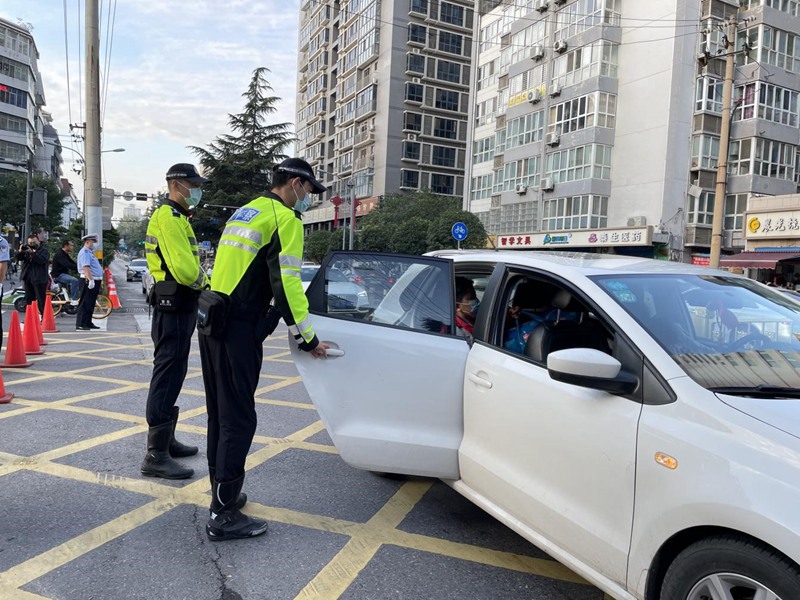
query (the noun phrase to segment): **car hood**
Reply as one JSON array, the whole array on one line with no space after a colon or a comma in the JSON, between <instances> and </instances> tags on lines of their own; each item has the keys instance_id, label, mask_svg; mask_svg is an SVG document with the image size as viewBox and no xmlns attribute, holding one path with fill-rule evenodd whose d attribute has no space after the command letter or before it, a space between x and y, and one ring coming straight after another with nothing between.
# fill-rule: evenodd
<instances>
[{"instance_id":1,"label":"car hood","mask_svg":"<svg viewBox=\"0 0 800 600\"><path fill-rule=\"evenodd\" d=\"M716 394L724 403L774 428L800 439L800 399L773 399L753 398Z\"/></svg>"}]
</instances>

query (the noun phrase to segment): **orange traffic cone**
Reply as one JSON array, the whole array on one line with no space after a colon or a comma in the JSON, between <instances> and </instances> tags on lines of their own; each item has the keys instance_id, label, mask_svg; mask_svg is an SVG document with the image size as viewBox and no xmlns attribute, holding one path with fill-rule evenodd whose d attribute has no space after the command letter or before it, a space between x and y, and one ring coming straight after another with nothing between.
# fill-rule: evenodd
<instances>
[{"instance_id":1,"label":"orange traffic cone","mask_svg":"<svg viewBox=\"0 0 800 600\"><path fill-rule=\"evenodd\" d=\"M107 294L112 304L112 309L117 309L121 308L121 304L117 293L115 283L113 277L109 268L106 268L105 271L106 280Z\"/></svg>"},{"instance_id":2,"label":"orange traffic cone","mask_svg":"<svg viewBox=\"0 0 800 600\"><path fill-rule=\"evenodd\" d=\"M27 361L23 342L23 338L17 313L18 312L14 311L12 313L7 341L5 360L3 366L7 368L23 368L31 366L33 364Z\"/></svg>"},{"instance_id":3,"label":"orange traffic cone","mask_svg":"<svg viewBox=\"0 0 800 600\"><path fill-rule=\"evenodd\" d=\"M0 372L0 404L5 404L10 402L14 395L11 393L6 393L2 376L2 372Z\"/></svg>"},{"instance_id":4,"label":"orange traffic cone","mask_svg":"<svg viewBox=\"0 0 800 600\"><path fill-rule=\"evenodd\" d=\"M41 316L39 313L38 302L33 302L33 310L35 318L34 322L36 326L37 333L37 337L40 347L48 344L44 339L43 334L43 330L41 320Z\"/></svg>"},{"instance_id":5,"label":"orange traffic cone","mask_svg":"<svg viewBox=\"0 0 800 600\"><path fill-rule=\"evenodd\" d=\"M44 353L39 344L39 334L36 322L36 316L33 304L29 304L26 308L26 312L23 333L23 343L26 355L38 355Z\"/></svg>"},{"instance_id":6,"label":"orange traffic cone","mask_svg":"<svg viewBox=\"0 0 800 600\"><path fill-rule=\"evenodd\" d=\"M52 305L52 297L48 294L46 297L45 308L42 323L43 332L52 333L60 332L56 327Z\"/></svg>"}]
</instances>

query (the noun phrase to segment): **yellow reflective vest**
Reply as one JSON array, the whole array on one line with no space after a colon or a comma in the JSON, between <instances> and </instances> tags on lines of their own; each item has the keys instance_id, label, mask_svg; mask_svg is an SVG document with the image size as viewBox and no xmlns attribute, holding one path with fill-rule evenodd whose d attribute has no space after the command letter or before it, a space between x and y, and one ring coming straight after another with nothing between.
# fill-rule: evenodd
<instances>
[{"instance_id":1,"label":"yellow reflective vest","mask_svg":"<svg viewBox=\"0 0 800 600\"><path fill-rule=\"evenodd\" d=\"M171 200L167 200L153 212L148 225L145 242L145 250L149 270L155 281L174 280L180 284L196 290L202 289L208 285L208 279L200 266L198 245L192 228L187 218L187 213L183 207Z\"/></svg>"},{"instance_id":2,"label":"yellow reflective vest","mask_svg":"<svg viewBox=\"0 0 800 600\"><path fill-rule=\"evenodd\" d=\"M304 293L300 276L304 241L302 222L298 213L285 205L277 195L268 193L238 209L227 222L219 242L211 285L213 290L229 295L231 299L230 315L246 319L255 318L265 314L272 299L301 349L308 351L316 347L318 341L309 319L307 298Z\"/></svg>"}]
</instances>

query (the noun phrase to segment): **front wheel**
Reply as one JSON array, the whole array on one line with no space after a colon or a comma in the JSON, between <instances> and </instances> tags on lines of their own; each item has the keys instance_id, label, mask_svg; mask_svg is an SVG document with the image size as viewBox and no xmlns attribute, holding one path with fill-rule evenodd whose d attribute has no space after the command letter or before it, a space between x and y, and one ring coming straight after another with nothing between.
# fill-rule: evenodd
<instances>
[{"instance_id":1,"label":"front wheel","mask_svg":"<svg viewBox=\"0 0 800 600\"><path fill-rule=\"evenodd\" d=\"M791 600L800 598L800 567L777 550L767 548L743 536L721 536L702 540L690 546L678 555L667 570L660 595L660 600L738 600L742 599Z\"/></svg>"},{"instance_id":2,"label":"front wheel","mask_svg":"<svg viewBox=\"0 0 800 600\"><path fill-rule=\"evenodd\" d=\"M47 292L47 296L50 297L53 314L54 317L58 315L61 311L63 306L63 302L61 298L57 294L53 292Z\"/></svg>"},{"instance_id":3,"label":"front wheel","mask_svg":"<svg viewBox=\"0 0 800 600\"><path fill-rule=\"evenodd\" d=\"M92 317L96 319L103 319L109 316L111 313L113 306L108 296L102 294L98 294Z\"/></svg>"},{"instance_id":4,"label":"front wheel","mask_svg":"<svg viewBox=\"0 0 800 600\"><path fill-rule=\"evenodd\" d=\"M13 301L14 307L18 312L25 313L27 306L27 302L25 296L21 296Z\"/></svg>"}]
</instances>

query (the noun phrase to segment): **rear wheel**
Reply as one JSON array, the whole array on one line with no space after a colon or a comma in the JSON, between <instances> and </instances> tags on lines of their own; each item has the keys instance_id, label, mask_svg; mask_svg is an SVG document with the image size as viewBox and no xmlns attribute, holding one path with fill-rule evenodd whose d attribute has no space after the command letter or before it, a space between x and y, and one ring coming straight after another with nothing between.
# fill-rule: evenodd
<instances>
[{"instance_id":1,"label":"rear wheel","mask_svg":"<svg viewBox=\"0 0 800 600\"><path fill-rule=\"evenodd\" d=\"M95 305L92 317L96 319L102 319L108 317L111 313L113 306L109 298L103 294L99 294Z\"/></svg>"},{"instance_id":2,"label":"rear wheel","mask_svg":"<svg viewBox=\"0 0 800 600\"><path fill-rule=\"evenodd\" d=\"M21 296L14 301L14 307L18 312L25 313L27 306L27 302L24 296Z\"/></svg>"},{"instance_id":3,"label":"rear wheel","mask_svg":"<svg viewBox=\"0 0 800 600\"><path fill-rule=\"evenodd\" d=\"M63 302L57 294L53 292L47 292L47 294L50 298L53 312L53 315L56 316L61 312L63 306Z\"/></svg>"},{"instance_id":4,"label":"rear wheel","mask_svg":"<svg viewBox=\"0 0 800 600\"><path fill-rule=\"evenodd\" d=\"M800 567L778 551L767 548L743 536L721 536L699 541L685 549L672 563L666 573L659 600L792 600L800 598Z\"/></svg>"}]
</instances>

